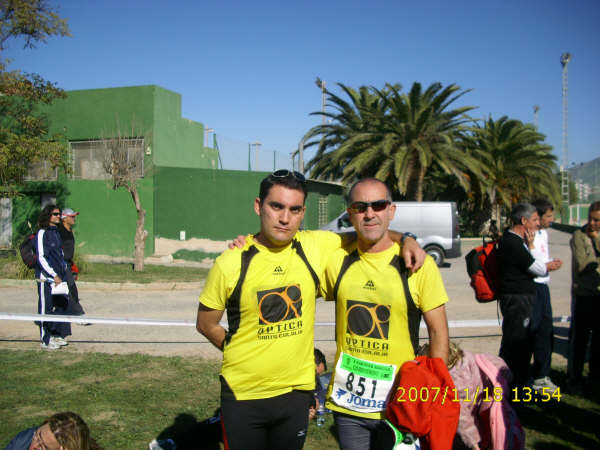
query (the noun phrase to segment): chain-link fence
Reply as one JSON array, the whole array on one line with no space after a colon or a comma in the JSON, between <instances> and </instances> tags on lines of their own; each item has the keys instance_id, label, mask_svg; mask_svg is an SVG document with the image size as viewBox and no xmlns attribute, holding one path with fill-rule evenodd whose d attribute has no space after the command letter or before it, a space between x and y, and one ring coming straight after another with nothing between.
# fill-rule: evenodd
<instances>
[{"instance_id":1,"label":"chain-link fence","mask_svg":"<svg viewBox=\"0 0 600 450\"><path fill-rule=\"evenodd\" d=\"M270 172L280 169L297 169L298 164L297 157L293 160L292 151L286 152L266 148L259 142L248 142L219 135L214 135L212 142L212 146L219 151L221 168L228 170L261 171Z\"/></svg>"},{"instance_id":2,"label":"chain-link fence","mask_svg":"<svg viewBox=\"0 0 600 450\"><path fill-rule=\"evenodd\" d=\"M595 158L597 159L575 166L568 169L570 180L574 183L577 191L577 199L570 199L573 204L576 201L580 203L586 203L600 200L600 158Z\"/></svg>"}]
</instances>

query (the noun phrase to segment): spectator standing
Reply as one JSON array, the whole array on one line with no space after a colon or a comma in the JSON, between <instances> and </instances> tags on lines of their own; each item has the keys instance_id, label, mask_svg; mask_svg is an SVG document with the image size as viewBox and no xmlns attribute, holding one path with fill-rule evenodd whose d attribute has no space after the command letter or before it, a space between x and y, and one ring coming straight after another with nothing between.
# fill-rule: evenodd
<instances>
[{"instance_id":1,"label":"spectator standing","mask_svg":"<svg viewBox=\"0 0 600 450\"><path fill-rule=\"evenodd\" d=\"M52 295L53 286L60 284L66 278L66 267L62 247L62 241L57 227L60 222L61 210L55 205L46 205L41 212L38 221L39 229L36 235L36 251L38 258L35 274L38 285L38 314L67 315L68 298L64 295ZM66 337L71 335L71 326L69 322L53 322L39 321L41 348L48 350L55 350L67 344Z\"/></svg>"},{"instance_id":2,"label":"spectator standing","mask_svg":"<svg viewBox=\"0 0 600 450\"><path fill-rule=\"evenodd\" d=\"M554 335L553 330L553 318L549 286L550 274L534 278L536 290L536 300L534 305L532 319L533 355L532 375L533 379L532 388L540 391L546 388L546 392L554 392L557 388L550 378L550 374ZM551 225L554 219L553 205L547 200L542 199L531 202L537 211L540 221L539 228L535 233L531 252L535 259L545 264L551 261L556 261L559 265L559 269L562 265L562 260L550 258L547 228Z\"/></svg>"},{"instance_id":3,"label":"spectator standing","mask_svg":"<svg viewBox=\"0 0 600 450\"><path fill-rule=\"evenodd\" d=\"M583 369L590 332L592 336L589 365L588 389L597 389L600 376L600 328L598 321L600 310L600 202L596 201L589 206L588 223L574 233L570 243L572 251L572 289L574 296L574 304L569 337L569 363L568 374L570 390L574 393L580 393L583 389Z\"/></svg>"},{"instance_id":4,"label":"spectator standing","mask_svg":"<svg viewBox=\"0 0 600 450\"><path fill-rule=\"evenodd\" d=\"M75 240L73 229L75 225L75 219L79 212L76 212L69 208L62 210L61 218L61 222L58 226L58 230L62 240L64 257L67 265L65 275L69 290L70 301L68 314L73 315L81 315L85 314L79 300L78 291L75 281L78 273L74 271L75 266L74 262Z\"/></svg>"},{"instance_id":5,"label":"spectator standing","mask_svg":"<svg viewBox=\"0 0 600 450\"><path fill-rule=\"evenodd\" d=\"M500 308L503 316L501 345L499 356L504 359L514 376L513 382L515 386L522 387L528 385L530 380L530 363L533 351L533 338L531 324L536 297L536 286L533 278L540 276L547 276L548 270L555 270L561 265L554 261L544 263L535 260L530 251L532 246L535 233L539 228L539 216L535 207L527 203L519 203L513 207L511 213L512 227L504 232L499 244L499 267L501 292L500 297Z\"/></svg>"}]
</instances>

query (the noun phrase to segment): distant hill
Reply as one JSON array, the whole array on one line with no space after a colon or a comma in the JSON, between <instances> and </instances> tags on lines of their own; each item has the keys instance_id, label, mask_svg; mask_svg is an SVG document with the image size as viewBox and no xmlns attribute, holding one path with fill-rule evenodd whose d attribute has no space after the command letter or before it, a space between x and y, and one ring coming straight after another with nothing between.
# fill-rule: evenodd
<instances>
[{"instance_id":1,"label":"distant hill","mask_svg":"<svg viewBox=\"0 0 600 450\"><path fill-rule=\"evenodd\" d=\"M600 157L578 165L568 169L570 179L575 183L578 189L580 199L585 202L600 200Z\"/></svg>"}]
</instances>

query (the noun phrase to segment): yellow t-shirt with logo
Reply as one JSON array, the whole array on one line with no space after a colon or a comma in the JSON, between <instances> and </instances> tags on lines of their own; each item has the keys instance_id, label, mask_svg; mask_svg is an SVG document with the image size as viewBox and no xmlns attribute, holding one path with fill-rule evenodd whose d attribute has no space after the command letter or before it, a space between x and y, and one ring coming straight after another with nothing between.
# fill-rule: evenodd
<instances>
[{"instance_id":1,"label":"yellow t-shirt with logo","mask_svg":"<svg viewBox=\"0 0 600 450\"><path fill-rule=\"evenodd\" d=\"M386 250L376 253L363 253L358 251L359 259L352 264L342 276L338 289L336 308L336 337L337 347L335 368L328 390L326 407L335 411L366 418L378 419L385 418L385 407L396 374L403 362L411 360L415 357L408 324L410 313L405 297L403 284L398 271L390 262L399 252L398 243ZM427 256L423 267L408 277L408 284L416 308L422 312L426 312L446 303L448 298L439 270L431 257ZM327 300L334 300L334 287L345 256L357 249L355 244L348 248L336 250L330 259L325 274L326 282L324 286Z\"/></svg>"},{"instance_id":2,"label":"yellow t-shirt with logo","mask_svg":"<svg viewBox=\"0 0 600 450\"><path fill-rule=\"evenodd\" d=\"M239 307L239 326L225 346L221 373L238 400L269 398L287 393L294 389L311 390L315 388L314 343L315 300L318 293L314 281L307 267L291 244L283 248L271 249L258 244L252 236L247 236L245 248L228 250L218 257L209 273L199 302L214 310L227 310L230 330L235 313L227 303L232 294L240 276L242 252L253 245L259 251L251 260L241 291ZM325 267L332 252L341 247L342 238L335 233L323 231L300 231L295 236L322 285Z\"/></svg>"}]
</instances>

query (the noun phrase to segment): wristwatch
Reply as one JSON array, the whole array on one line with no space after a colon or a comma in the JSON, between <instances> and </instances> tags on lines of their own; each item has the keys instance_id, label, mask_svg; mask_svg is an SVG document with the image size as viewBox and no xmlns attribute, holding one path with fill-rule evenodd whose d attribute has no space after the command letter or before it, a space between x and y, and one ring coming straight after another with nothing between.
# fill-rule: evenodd
<instances>
[{"instance_id":1,"label":"wristwatch","mask_svg":"<svg viewBox=\"0 0 600 450\"><path fill-rule=\"evenodd\" d=\"M400 241L402 242L400 243L404 243L405 239L408 237L412 238L415 240L417 240L417 236L414 234L410 232L403 232L403 235Z\"/></svg>"}]
</instances>

